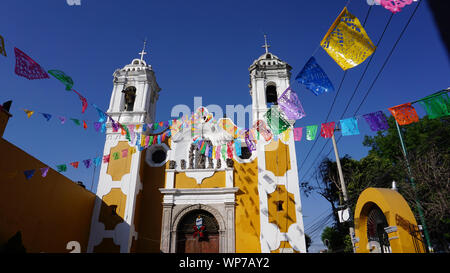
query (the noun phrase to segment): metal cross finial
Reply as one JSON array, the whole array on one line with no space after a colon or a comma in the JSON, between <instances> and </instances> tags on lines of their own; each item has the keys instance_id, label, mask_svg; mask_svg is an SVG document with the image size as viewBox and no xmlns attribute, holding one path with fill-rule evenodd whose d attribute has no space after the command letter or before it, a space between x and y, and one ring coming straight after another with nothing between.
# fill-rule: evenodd
<instances>
[{"instance_id":1,"label":"metal cross finial","mask_svg":"<svg viewBox=\"0 0 450 273\"><path fill-rule=\"evenodd\" d=\"M138 54L141 55L141 59L140 60L142 61L145 54L147 54L147 52L145 52L146 42L147 44L147 39L145 39L144 42L143 48L141 53Z\"/></svg>"},{"instance_id":2,"label":"metal cross finial","mask_svg":"<svg viewBox=\"0 0 450 273\"><path fill-rule=\"evenodd\" d=\"M267 55L268 52L268 48L271 46L267 44L267 36L268 35L264 34L265 44L261 47L265 48L266 52Z\"/></svg>"}]
</instances>

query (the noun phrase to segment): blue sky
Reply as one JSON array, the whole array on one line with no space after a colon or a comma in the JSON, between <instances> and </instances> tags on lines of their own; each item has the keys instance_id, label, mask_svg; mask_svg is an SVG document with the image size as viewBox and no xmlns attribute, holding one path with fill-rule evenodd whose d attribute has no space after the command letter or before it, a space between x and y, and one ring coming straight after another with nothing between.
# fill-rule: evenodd
<instances>
[{"instance_id":1,"label":"blue sky","mask_svg":"<svg viewBox=\"0 0 450 273\"><path fill-rule=\"evenodd\" d=\"M193 96L201 96L204 105L218 104L225 110L225 105L250 104L248 66L263 53L263 34L267 32L271 52L292 66L292 86L301 100L307 116L297 122L296 127L323 123L336 93L316 96L293 80L315 50L328 29L348 0L281 1L215 1L81 0L81 6L68 6L65 0L3 0L0 15L0 34L5 38L7 58L0 56L0 71L2 86L0 101L13 100L12 113L4 138L51 166L92 158L102 153L105 136L94 131L91 125L86 131L69 121L62 126L54 118L49 123L37 113L29 120L21 109L25 108L41 112L94 121L98 118L94 107L88 107L85 114L81 114L81 104L75 93L65 91L63 85L55 79L30 81L14 74L14 47L21 49L46 69L59 69L72 77L75 83L74 88L105 111L108 107L112 88L112 73L140 56L143 38L148 37L149 52L144 59L154 68L161 91L157 106L157 121L169 120L172 106L183 103L193 108ZM449 67L448 58L428 6L422 3L358 114L364 114L418 99L449 86ZM413 3L394 16L367 72L344 118L352 116L417 4ZM368 61L357 67L349 70L329 119L338 121ZM369 127L360 120L361 135L343 137L338 145L341 155L348 154L357 159L367 155L367 149L361 145L364 135L371 134ZM378 5L371 9L365 29L375 44L378 40L390 15L389 11ZM323 212L330 209L327 203L320 195L302 196L305 226L310 225ZM325 142L321 137L305 162L306 155L313 143L305 140L296 143L299 176L303 177ZM322 48L314 56L337 88L344 73ZM76 181L80 180L95 192L98 174L81 166L76 170L69 166L66 176ZM352 0L347 8L363 22L369 7L365 0ZM312 251L323 249L319 232L313 239ZM332 147L330 142L324 150L324 157ZM424 111L418 106L417 110L422 117Z\"/></svg>"}]
</instances>

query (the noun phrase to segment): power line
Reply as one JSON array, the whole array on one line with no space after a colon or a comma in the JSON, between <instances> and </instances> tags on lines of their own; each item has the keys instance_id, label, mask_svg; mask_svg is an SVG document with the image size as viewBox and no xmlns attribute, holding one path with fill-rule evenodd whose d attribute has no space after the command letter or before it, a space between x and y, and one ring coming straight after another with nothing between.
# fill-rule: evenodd
<instances>
[{"instance_id":1,"label":"power line","mask_svg":"<svg viewBox=\"0 0 450 273\"><path fill-rule=\"evenodd\" d=\"M417 10L420 5L421 1L419 1L410 17L407 22L407 23L402 30L394 45L385 60L385 61L376 76L369 88L366 92L361 102L356 110L353 115L356 115L360 108L367 98L372 89L382 72L393 53L393 52L401 39L403 35L410 23ZM350 103L359 85L363 78L372 59L373 55L372 55L362 75L352 96L343 113L340 118L341 119L347 110ZM314 165L317 160L321 154L324 148L329 141L328 139L322 148L318 155L313 162L311 166L303 176L301 180L307 175ZM388 22L378 43L377 42L377 47L383 36L392 18L393 14L391 15ZM338 138L337 143L339 142L342 136L342 135ZM328 156L332 150L332 149L325 155Z\"/></svg>"},{"instance_id":2,"label":"power line","mask_svg":"<svg viewBox=\"0 0 450 273\"><path fill-rule=\"evenodd\" d=\"M375 49L375 52L371 55L359 80L343 112L340 117L341 120L343 116L344 116L356 93L373 59L377 51ZM376 45L376 48L378 48L391 21L393 17L393 12L390 16L388 21ZM329 142L329 138L324 144L321 150L313 161L313 162L310 167L302 178L303 179L314 165L317 160L320 156L325 147ZM340 136L338 140L339 141L340 140ZM327 155L328 156L329 152Z\"/></svg>"}]
</instances>

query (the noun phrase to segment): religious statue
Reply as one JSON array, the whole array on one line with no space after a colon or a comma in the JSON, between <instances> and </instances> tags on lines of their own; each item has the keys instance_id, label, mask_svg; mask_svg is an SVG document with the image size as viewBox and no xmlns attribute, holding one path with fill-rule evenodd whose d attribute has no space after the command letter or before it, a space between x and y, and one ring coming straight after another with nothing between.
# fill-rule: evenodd
<instances>
[{"instance_id":1,"label":"religious statue","mask_svg":"<svg viewBox=\"0 0 450 273\"><path fill-rule=\"evenodd\" d=\"M133 108L136 96L136 89L134 86L130 86L126 88L121 92L125 94L125 111L133 111Z\"/></svg>"}]
</instances>

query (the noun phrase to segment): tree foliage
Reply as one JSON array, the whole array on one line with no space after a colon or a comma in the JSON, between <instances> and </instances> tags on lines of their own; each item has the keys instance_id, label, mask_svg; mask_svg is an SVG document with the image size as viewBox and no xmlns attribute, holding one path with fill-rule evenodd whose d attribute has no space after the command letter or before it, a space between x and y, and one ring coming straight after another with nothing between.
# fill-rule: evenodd
<instances>
[{"instance_id":1,"label":"tree foliage","mask_svg":"<svg viewBox=\"0 0 450 273\"><path fill-rule=\"evenodd\" d=\"M444 251L448 251L450 235L450 188L449 184L450 172L450 133L449 118L430 119L426 116L418 122L400 128L406 148L410 172L403 153L394 118L390 117L388 121L390 129L383 131L379 131L375 136L365 136L363 145L370 148L368 155L360 160L355 160L347 155L340 159L349 200L348 204L353 212L360 193L368 187L374 187L391 188L392 181L396 181L400 192L406 199L420 224L415 200L417 196L423 209L427 226L435 248ZM322 196L329 202L335 214L335 225L331 228L343 238L348 235L348 227L338 222L337 210L343 203L336 163L326 157L320 164L317 170L318 183L316 187L304 182L306 189L313 190ZM339 247L332 245L336 249L349 249L342 238L338 243L343 244ZM328 229L325 237L336 238ZM415 185L415 189L411 183L411 176Z\"/></svg>"}]
</instances>

